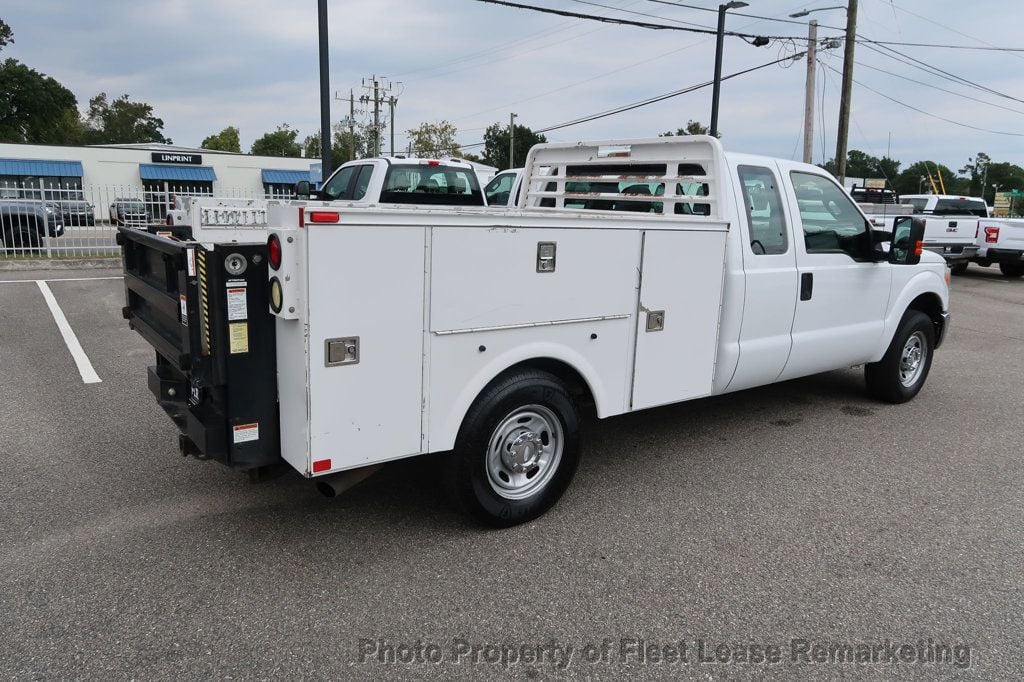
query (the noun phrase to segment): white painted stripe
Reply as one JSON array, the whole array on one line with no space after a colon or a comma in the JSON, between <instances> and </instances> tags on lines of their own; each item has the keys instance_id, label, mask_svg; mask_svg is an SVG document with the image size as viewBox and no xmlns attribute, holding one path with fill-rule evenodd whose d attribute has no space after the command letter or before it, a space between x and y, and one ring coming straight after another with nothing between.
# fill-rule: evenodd
<instances>
[{"instance_id":1,"label":"white painted stripe","mask_svg":"<svg viewBox=\"0 0 1024 682\"><path fill-rule=\"evenodd\" d=\"M35 280L50 310L66 344L76 364L84 383L101 383L100 379L93 367L50 289L45 280Z\"/></svg>"},{"instance_id":2,"label":"white painted stripe","mask_svg":"<svg viewBox=\"0 0 1024 682\"><path fill-rule=\"evenodd\" d=\"M123 279L123 276L109 276L107 277L70 278L55 278L42 280L36 279L12 280L0 280L0 284L11 283L33 283L41 281L48 281L52 282L63 281L82 281L105 280L116 280Z\"/></svg>"}]
</instances>

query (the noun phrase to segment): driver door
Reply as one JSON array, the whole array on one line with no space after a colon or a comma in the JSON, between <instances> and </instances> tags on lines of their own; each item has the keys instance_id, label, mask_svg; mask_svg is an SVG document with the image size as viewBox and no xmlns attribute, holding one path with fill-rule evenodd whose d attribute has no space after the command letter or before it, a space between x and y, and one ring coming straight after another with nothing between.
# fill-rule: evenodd
<instances>
[{"instance_id":1,"label":"driver door","mask_svg":"<svg viewBox=\"0 0 1024 682\"><path fill-rule=\"evenodd\" d=\"M875 354L881 342L891 285L891 268L887 262L875 262L869 258L871 234L866 219L847 194L830 176L793 164L779 164L791 181L784 184L795 226L798 293L792 331L792 352L779 380L788 379L865 363Z\"/></svg>"}]
</instances>

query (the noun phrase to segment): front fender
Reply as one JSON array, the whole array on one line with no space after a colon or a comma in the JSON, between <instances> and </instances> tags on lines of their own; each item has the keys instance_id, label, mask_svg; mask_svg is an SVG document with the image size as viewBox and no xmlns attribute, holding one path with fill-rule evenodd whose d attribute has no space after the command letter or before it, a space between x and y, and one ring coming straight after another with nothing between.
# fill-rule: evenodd
<instances>
[{"instance_id":1,"label":"front fender","mask_svg":"<svg viewBox=\"0 0 1024 682\"><path fill-rule=\"evenodd\" d=\"M942 311L949 311L949 290L943 277L933 270L926 270L915 273L901 288L893 287L893 295L890 300L884 325L881 345L872 356L871 362L877 362L884 356L907 309L914 300L923 295L930 295L938 299ZM897 268L906 266L894 266Z\"/></svg>"}]
</instances>

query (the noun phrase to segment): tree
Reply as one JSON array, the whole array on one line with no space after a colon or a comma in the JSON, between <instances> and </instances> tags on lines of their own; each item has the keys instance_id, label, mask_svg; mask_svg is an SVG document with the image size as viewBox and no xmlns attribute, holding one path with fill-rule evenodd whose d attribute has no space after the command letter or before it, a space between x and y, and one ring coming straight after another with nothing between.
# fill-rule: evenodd
<instances>
[{"instance_id":1,"label":"tree","mask_svg":"<svg viewBox=\"0 0 1024 682\"><path fill-rule=\"evenodd\" d=\"M14 42L13 37L13 32L11 28L7 23L0 19L0 49Z\"/></svg>"},{"instance_id":2,"label":"tree","mask_svg":"<svg viewBox=\"0 0 1024 682\"><path fill-rule=\"evenodd\" d=\"M296 141L298 130L290 128L289 124L285 123L277 127L275 131L267 133L253 142L250 153L254 155L288 157L301 157L302 146Z\"/></svg>"},{"instance_id":3,"label":"tree","mask_svg":"<svg viewBox=\"0 0 1024 682\"><path fill-rule=\"evenodd\" d=\"M548 141L544 134L536 133L524 125L516 124L514 130L514 158L510 164L509 149L510 144L509 127L500 123L495 123L488 127L484 134L484 141L483 162L502 170L509 168L516 168L524 166L527 154L532 146Z\"/></svg>"},{"instance_id":4,"label":"tree","mask_svg":"<svg viewBox=\"0 0 1024 682\"><path fill-rule=\"evenodd\" d=\"M1024 168L1014 164L1006 162L991 163L987 164L987 177L985 181L987 186L985 190L993 205L995 191L1004 192L1015 189L1024 191Z\"/></svg>"},{"instance_id":5,"label":"tree","mask_svg":"<svg viewBox=\"0 0 1024 682\"><path fill-rule=\"evenodd\" d=\"M456 139L457 127L445 120L434 123L425 122L416 127L405 132L410 139L412 150L417 156L435 157L448 156L459 156L460 148Z\"/></svg>"},{"instance_id":6,"label":"tree","mask_svg":"<svg viewBox=\"0 0 1024 682\"><path fill-rule=\"evenodd\" d=\"M987 184L987 173L988 167L991 161L990 157L984 152L980 152L974 157L969 157L966 165L958 171L969 178L969 184L968 191L971 196L980 196L985 189L983 185Z\"/></svg>"},{"instance_id":7,"label":"tree","mask_svg":"<svg viewBox=\"0 0 1024 682\"><path fill-rule=\"evenodd\" d=\"M848 150L847 159L846 177L854 179L877 178L885 179L890 185L894 185L899 172L900 162L888 157L879 158L856 149ZM834 158L821 166L834 175L838 175L838 169Z\"/></svg>"},{"instance_id":8,"label":"tree","mask_svg":"<svg viewBox=\"0 0 1024 682\"><path fill-rule=\"evenodd\" d=\"M694 120L688 120L687 126L684 128L679 128L674 132L669 131L659 134L659 137L694 135L706 135L710 133L709 128ZM721 133L719 131L719 137L721 137Z\"/></svg>"},{"instance_id":9,"label":"tree","mask_svg":"<svg viewBox=\"0 0 1024 682\"><path fill-rule=\"evenodd\" d=\"M352 132L340 122L332 125L332 160L335 166L350 160L365 158L368 154L369 139L367 126L357 124ZM318 131L306 137L303 143L306 158L321 158L320 132Z\"/></svg>"},{"instance_id":10,"label":"tree","mask_svg":"<svg viewBox=\"0 0 1024 682\"><path fill-rule=\"evenodd\" d=\"M47 144L74 144L80 142L81 128L77 106L77 100L72 92L54 79L30 68L16 60L9 58L0 63L0 142Z\"/></svg>"},{"instance_id":11,"label":"tree","mask_svg":"<svg viewBox=\"0 0 1024 682\"><path fill-rule=\"evenodd\" d=\"M153 142L170 144L172 140L163 135L163 120L153 115L153 107L145 102L132 102L127 94L109 102L106 93L102 92L91 99L85 121L86 139L90 144L124 144Z\"/></svg>"},{"instance_id":12,"label":"tree","mask_svg":"<svg viewBox=\"0 0 1024 682\"><path fill-rule=\"evenodd\" d=\"M966 188L967 182L964 178L960 178L949 168L931 160L915 162L897 176L894 188L898 194L909 194L930 193L932 188L929 179L929 173L940 194L943 190L940 185L939 172L946 189L946 193L960 193L961 189Z\"/></svg>"},{"instance_id":13,"label":"tree","mask_svg":"<svg viewBox=\"0 0 1024 682\"><path fill-rule=\"evenodd\" d=\"M239 128L232 126L228 126L219 133L207 137L203 140L201 147L207 149L212 150L241 153L239 134Z\"/></svg>"}]
</instances>

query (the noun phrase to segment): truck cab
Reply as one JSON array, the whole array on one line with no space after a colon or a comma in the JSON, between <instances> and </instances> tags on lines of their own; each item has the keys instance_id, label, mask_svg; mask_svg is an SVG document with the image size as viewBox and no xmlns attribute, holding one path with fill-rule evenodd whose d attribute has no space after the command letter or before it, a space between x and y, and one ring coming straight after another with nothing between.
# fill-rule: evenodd
<instances>
[{"instance_id":1,"label":"truck cab","mask_svg":"<svg viewBox=\"0 0 1024 682\"><path fill-rule=\"evenodd\" d=\"M429 159L394 157L382 157L348 162L342 165L317 189L311 189L307 183L297 183L296 194L301 197L324 201L344 201L377 204L407 204L469 206L483 206L486 202L473 166L466 162L454 159Z\"/></svg>"}]
</instances>

